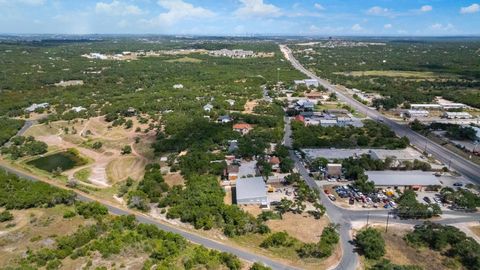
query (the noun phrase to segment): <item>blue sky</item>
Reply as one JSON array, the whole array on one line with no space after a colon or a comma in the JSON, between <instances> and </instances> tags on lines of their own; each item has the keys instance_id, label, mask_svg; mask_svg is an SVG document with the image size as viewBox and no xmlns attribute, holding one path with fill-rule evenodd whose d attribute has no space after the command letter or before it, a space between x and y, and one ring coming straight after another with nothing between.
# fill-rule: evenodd
<instances>
[{"instance_id":1,"label":"blue sky","mask_svg":"<svg viewBox=\"0 0 480 270\"><path fill-rule=\"evenodd\" d=\"M403 35L426 36L467 35L480 35L480 0L467 1L461 0L305 0L290 1L276 0L90 0L0 0L0 33L53 33L76 34L106 33L119 34L127 33L132 34L178 34L223 35L276 34L297 35Z\"/></svg>"}]
</instances>

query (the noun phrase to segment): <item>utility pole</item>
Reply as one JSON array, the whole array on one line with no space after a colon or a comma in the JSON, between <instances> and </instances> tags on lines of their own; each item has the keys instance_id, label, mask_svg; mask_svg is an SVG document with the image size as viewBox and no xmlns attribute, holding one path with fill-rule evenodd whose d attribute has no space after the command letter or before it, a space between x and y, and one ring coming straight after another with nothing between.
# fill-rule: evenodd
<instances>
[{"instance_id":1,"label":"utility pole","mask_svg":"<svg viewBox=\"0 0 480 270\"><path fill-rule=\"evenodd\" d=\"M388 230L389 216L390 212L387 212L387 218L386 223L385 234Z\"/></svg>"},{"instance_id":2,"label":"utility pole","mask_svg":"<svg viewBox=\"0 0 480 270\"><path fill-rule=\"evenodd\" d=\"M366 224L367 228L369 224L369 217L370 211L368 211L367 214L367 226Z\"/></svg>"}]
</instances>

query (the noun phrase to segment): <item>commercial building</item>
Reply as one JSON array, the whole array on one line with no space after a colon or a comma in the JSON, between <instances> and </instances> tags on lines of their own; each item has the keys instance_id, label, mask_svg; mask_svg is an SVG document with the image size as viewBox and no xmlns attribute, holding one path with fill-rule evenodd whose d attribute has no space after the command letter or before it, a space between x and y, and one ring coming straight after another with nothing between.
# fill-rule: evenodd
<instances>
[{"instance_id":1,"label":"commercial building","mask_svg":"<svg viewBox=\"0 0 480 270\"><path fill-rule=\"evenodd\" d=\"M367 171L366 174L369 180L374 182L376 187L384 189L393 188L402 190L407 189L422 190L428 186L440 185L440 177L435 176L433 172L413 171Z\"/></svg>"},{"instance_id":2,"label":"commercial building","mask_svg":"<svg viewBox=\"0 0 480 270\"><path fill-rule=\"evenodd\" d=\"M304 84L308 87L312 86L314 87L318 87L319 85L319 81L315 79L306 79L304 80L296 80L294 81L295 85L299 85Z\"/></svg>"},{"instance_id":3,"label":"commercial building","mask_svg":"<svg viewBox=\"0 0 480 270\"><path fill-rule=\"evenodd\" d=\"M327 169L326 173L327 177L341 177L342 173L342 164L327 164Z\"/></svg>"},{"instance_id":4,"label":"commercial building","mask_svg":"<svg viewBox=\"0 0 480 270\"><path fill-rule=\"evenodd\" d=\"M262 177L254 177L250 178L241 178L237 180L236 185L236 200L237 204L241 205L245 205L256 204L266 206L269 204L267 196L267 187Z\"/></svg>"},{"instance_id":5,"label":"commercial building","mask_svg":"<svg viewBox=\"0 0 480 270\"><path fill-rule=\"evenodd\" d=\"M472 117L472 115L466 112L445 112L443 116L444 118L451 119L471 119Z\"/></svg>"},{"instance_id":6,"label":"commercial building","mask_svg":"<svg viewBox=\"0 0 480 270\"><path fill-rule=\"evenodd\" d=\"M407 110L405 113L406 116L410 118L417 118L424 117L428 117L429 113L428 111L424 110Z\"/></svg>"}]
</instances>

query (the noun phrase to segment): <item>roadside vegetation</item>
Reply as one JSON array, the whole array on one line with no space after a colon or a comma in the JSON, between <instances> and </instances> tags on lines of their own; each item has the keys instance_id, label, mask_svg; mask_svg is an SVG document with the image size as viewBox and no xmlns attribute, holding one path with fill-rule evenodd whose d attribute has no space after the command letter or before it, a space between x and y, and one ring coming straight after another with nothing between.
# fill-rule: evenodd
<instances>
[{"instance_id":1,"label":"roadside vegetation","mask_svg":"<svg viewBox=\"0 0 480 270\"><path fill-rule=\"evenodd\" d=\"M0 146L1 146L5 143L12 137L20 130L24 123L24 121L22 120L12 119L4 117L0 117Z\"/></svg>"}]
</instances>

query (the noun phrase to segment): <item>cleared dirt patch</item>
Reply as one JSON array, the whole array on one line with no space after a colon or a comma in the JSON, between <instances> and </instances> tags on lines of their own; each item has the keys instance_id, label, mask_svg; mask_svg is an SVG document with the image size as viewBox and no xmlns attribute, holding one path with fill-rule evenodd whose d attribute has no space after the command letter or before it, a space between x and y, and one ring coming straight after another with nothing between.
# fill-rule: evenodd
<instances>
[{"instance_id":1,"label":"cleared dirt patch","mask_svg":"<svg viewBox=\"0 0 480 270\"><path fill-rule=\"evenodd\" d=\"M178 185L183 186L184 184L184 180L183 176L179 173L170 173L172 174L168 174L164 175L164 179L167 184L171 187Z\"/></svg>"},{"instance_id":2,"label":"cleared dirt patch","mask_svg":"<svg viewBox=\"0 0 480 270\"><path fill-rule=\"evenodd\" d=\"M139 158L135 156L124 156L126 157L121 157L111 160L108 164L106 168L107 177L112 184L126 179L129 177L136 180L140 179L144 173L144 168L146 163L144 159Z\"/></svg>"},{"instance_id":3,"label":"cleared dirt patch","mask_svg":"<svg viewBox=\"0 0 480 270\"><path fill-rule=\"evenodd\" d=\"M312 217L307 214L299 214L287 213L283 215L283 220L271 220L267 221L267 225L275 232L286 231L290 235L298 239L303 242L310 243L315 243L319 241L323 228L327 226L330 222L327 217L322 217L318 220Z\"/></svg>"},{"instance_id":4,"label":"cleared dirt patch","mask_svg":"<svg viewBox=\"0 0 480 270\"><path fill-rule=\"evenodd\" d=\"M172 63L178 62L181 63L199 63L204 62L201 60L196 58L188 57L182 57L182 58L166 60L165 62Z\"/></svg>"},{"instance_id":5,"label":"cleared dirt patch","mask_svg":"<svg viewBox=\"0 0 480 270\"><path fill-rule=\"evenodd\" d=\"M480 237L480 225L476 226L471 226L470 229L473 233L479 237Z\"/></svg>"},{"instance_id":6,"label":"cleared dirt patch","mask_svg":"<svg viewBox=\"0 0 480 270\"><path fill-rule=\"evenodd\" d=\"M254 113L254 109L258 104L258 100L250 100L252 101L247 101L244 106L244 110L243 113L246 114L252 114Z\"/></svg>"}]
</instances>

